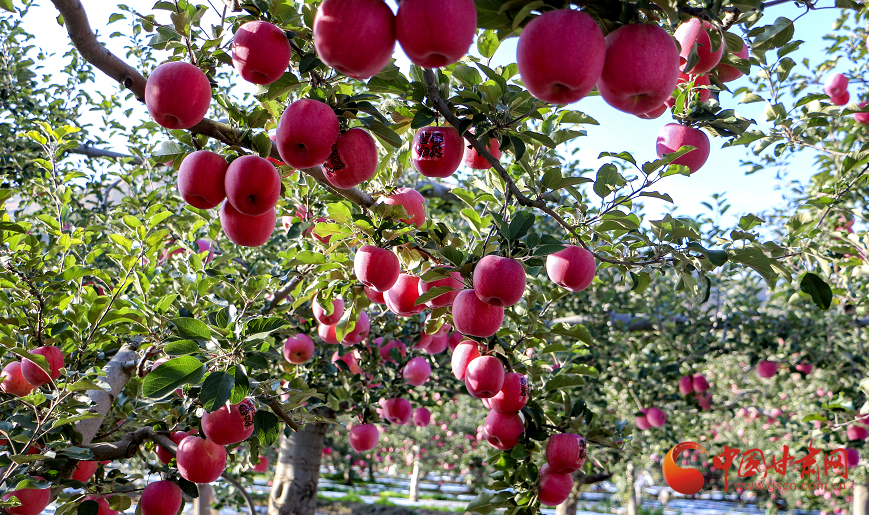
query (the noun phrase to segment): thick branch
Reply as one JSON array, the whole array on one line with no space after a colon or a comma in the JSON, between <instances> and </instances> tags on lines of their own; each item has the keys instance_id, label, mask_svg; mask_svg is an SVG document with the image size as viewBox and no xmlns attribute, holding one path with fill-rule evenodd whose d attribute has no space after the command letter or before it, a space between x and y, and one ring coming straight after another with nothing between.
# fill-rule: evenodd
<instances>
[{"instance_id":1,"label":"thick branch","mask_svg":"<svg viewBox=\"0 0 869 515\"><path fill-rule=\"evenodd\" d=\"M129 158L138 164L142 164L143 160L137 156L110 151L89 146L90 145L86 145L73 148L68 150L69 153L84 155L88 157L97 158L105 157L106 158L114 158L118 159Z\"/></svg>"},{"instance_id":2,"label":"thick branch","mask_svg":"<svg viewBox=\"0 0 869 515\"><path fill-rule=\"evenodd\" d=\"M578 482L584 485L593 484L610 479L613 474L611 473L600 473L596 474L588 475L583 475L579 478Z\"/></svg>"},{"instance_id":3,"label":"thick branch","mask_svg":"<svg viewBox=\"0 0 869 515\"><path fill-rule=\"evenodd\" d=\"M177 450L177 445L167 436L156 433L151 427L145 427L132 432L126 433L122 439L114 442L103 442L91 444L82 444L78 446L93 451L95 461L115 460L119 460L131 458L137 453L139 448L145 441L150 440L156 443L174 455Z\"/></svg>"},{"instance_id":4,"label":"thick branch","mask_svg":"<svg viewBox=\"0 0 869 515\"><path fill-rule=\"evenodd\" d=\"M111 391L99 390L90 390L85 393L95 405L89 412L101 415L101 417L82 420L76 423L76 429L82 436L82 444L90 444L96 435L106 415L109 411L114 401L126 385L135 370L135 365L138 361L139 357L135 350L138 346L138 342L129 342L120 348L104 368L105 380L111 387Z\"/></svg>"}]
</instances>

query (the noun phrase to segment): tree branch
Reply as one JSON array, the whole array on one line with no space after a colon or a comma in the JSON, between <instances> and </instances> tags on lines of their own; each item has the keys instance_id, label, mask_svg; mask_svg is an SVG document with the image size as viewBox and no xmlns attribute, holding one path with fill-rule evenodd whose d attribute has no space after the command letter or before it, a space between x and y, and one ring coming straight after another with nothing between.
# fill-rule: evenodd
<instances>
[{"instance_id":1,"label":"tree branch","mask_svg":"<svg viewBox=\"0 0 869 515\"><path fill-rule=\"evenodd\" d=\"M277 398L271 397L267 402L267 404L279 418L280 418L294 431L298 431L299 427L297 423L285 412Z\"/></svg>"},{"instance_id":2,"label":"tree branch","mask_svg":"<svg viewBox=\"0 0 869 515\"><path fill-rule=\"evenodd\" d=\"M128 459L132 457L137 453L139 448L145 441L149 440L154 442L169 452L174 456L177 451L177 445L167 436L157 433L150 427L144 427L135 431L126 433L121 440L110 442L104 442L88 444L82 444L78 446L90 450L94 455L94 461L117 460Z\"/></svg>"},{"instance_id":3,"label":"tree branch","mask_svg":"<svg viewBox=\"0 0 869 515\"><path fill-rule=\"evenodd\" d=\"M222 478L233 485L245 499L249 509L251 515L256 515L255 505L252 499L244 487L233 477L225 472L221 474L221 478Z\"/></svg>"}]
</instances>

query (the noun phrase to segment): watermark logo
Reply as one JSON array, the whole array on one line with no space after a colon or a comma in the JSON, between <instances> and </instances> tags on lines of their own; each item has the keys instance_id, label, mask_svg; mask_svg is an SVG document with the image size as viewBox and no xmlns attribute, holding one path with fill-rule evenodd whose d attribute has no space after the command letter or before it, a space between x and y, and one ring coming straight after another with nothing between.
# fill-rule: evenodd
<instances>
[{"instance_id":1,"label":"watermark logo","mask_svg":"<svg viewBox=\"0 0 869 515\"><path fill-rule=\"evenodd\" d=\"M682 442L673 447L667 454L663 461L663 475L666 482L672 489L684 495L692 495L697 493L704 487L704 479L703 475L699 470L691 468L683 468L676 464L676 460L683 451L690 450L697 450L708 456L707 452L701 445L694 442Z\"/></svg>"}]
</instances>

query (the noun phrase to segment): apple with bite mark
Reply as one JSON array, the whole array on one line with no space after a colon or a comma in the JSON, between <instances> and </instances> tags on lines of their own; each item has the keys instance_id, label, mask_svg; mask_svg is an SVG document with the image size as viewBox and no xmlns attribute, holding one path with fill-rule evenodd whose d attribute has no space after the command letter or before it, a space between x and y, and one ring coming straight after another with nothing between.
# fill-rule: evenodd
<instances>
[{"instance_id":1,"label":"apple with bite mark","mask_svg":"<svg viewBox=\"0 0 869 515\"><path fill-rule=\"evenodd\" d=\"M573 488L574 481L571 475L567 473L560 473L553 471L548 464L544 464L539 470L538 483L538 498L541 504L549 506L556 506L564 502L568 497Z\"/></svg>"},{"instance_id":2,"label":"apple with bite mark","mask_svg":"<svg viewBox=\"0 0 869 515\"><path fill-rule=\"evenodd\" d=\"M455 298L464 287L463 279L459 272L451 272L449 277L438 279L428 282L420 280L419 285L419 290L420 296L433 288L447 286L453 288L454 291L441 294L425 303L427 307L434 308L448 306L452 305Z\"/></svg>"},{"instance_id":3,"label":"apple with bite mark","mask_svg":"<svg viewBox=\"0 0 869 515\"><path fill-rule=\"evenodd\" d=\"M400 263L398 258L392 251L369 245L364 245L356 251L354 258L354 272L357 278L362 284L379 292L384 292L390 289L396 282L400 273Z\"/></svg>"},{"instance_id":4,"label":"apple with bite mark","mask_svg":"<svg viewBox=\"0 0 869 515\"><path fill-rule=\"evenodd\" d=\"M396 43L395 24L395 16L387 4L381 0L325 0L319 7L314 19L313 33L315 50L318 56L325 64L350 77L357 79L367 79L379 73L390 61Z\"/></svg>"},{"instance_id":5,"label":"apple with bite mark","mask_svg":"<svg viewBox=\"0 0 869 515\"><path fill-rule=\"evenodd\" d=\"M247 155L234 160L227 168L224 184L227 200L237 211L245 215L253 217L261 216L273 210L280 196L281 188L281 182L280 175L274 166L265 159L254 155Z\"/></svg>"},{"instance_id":6,"label":"apple with bite mark","mask_svg":"<svg viewBox=\"0 0 869 515\"><path fill-rule=\"evenodd\" d=\"M421 312L426 308L426 304L415 305L416 300L419 298L419 289L418 285L420 278L416 276L401 273L393 287L386 291L384 295L387 307L394 313L403 317L408 317Z\"/></svg>"},{"instance_id":7,"label":"apple with bite mark","mask_svg":"<svg viewBox=\"0 0 869 515\"><path fill-rule=\"evenodd\" d=\"M219 445L231 445L247 440L252 434L254 430L254 417L257 410L253 403L250 399L245 399L239 403L228 406L224 405L212 412L206 412L201 419L202 430L207 439Z\"/></svg>"},{"instance_id":8,"label":"apple with bite mark","mask_svg":"<svg viewBox=\"0 0 869 515\"><path fill-rule=\"evenodd\" d=\"M35 386L41 386L59 378L60 376L60 371L64 366L64 359L63 352L58 347L50 346L42 346L30 352L31 354L40 355L46 358L49 366L50 374L30 359L24 358L21 363L21 371L22 375L27 382Z\"/></svg>"},{"instance_id":9,"label":"apple with bite mark","mask_svg":"<svg viewBox=\"0 0 869 515\"><path fill-rule=\"evenodd\" d=\"M582 436L570 433L562 433L551 436L548 441L546 447L546 462L553 471L559 473L572 473L580 469L583 465L587 456L587 442Z\"/></svg>"},{"instance_id":10,"label":"apple with bite mark","mask_svg":"<svg viewBox=\"0 0 869 515\"><path fill-rule=\"evenodd\" d=\"M395 29L397 40L412 63L424 68L435 68L447 66L458 62L468 51L473 42L477 27L477 15L474 0L443 0L435 3L428 0L402 0L395 18Z\"/></svg>"},{"instance_id":11,"label":"apple with bite mark","mask_svg":"<svg viewBox=\"0 0 869 515\"><path fill-rule=\"evenodd\" d=\"M349 430L349 441L352 448L357 452L363 452L375 448L379 440L379 431L375 424L356 424Z\"/></svg>"},{"instance_id":12,"label":"apple with bite mark","mask_svg":"<svg viewBox=\"0 0 869 515\"><path fill-rule=\"evenodd\" d=\"M484 428L484 436L488 443L499 450L506 450L511 449L516 446L525 429L524 424L520 416L516 413L504 414L494 411L490 411L485 419Z\"/></svg>"},{"instance_id":13,"label":"apple with bite mark","mask_svg":"<svg viewBox=\"0 0 869 515\"><path fill-rule=\"evenodd\" d=\"M465 335L483 338L493 336L501 327L504 317L504 308L500 306L494 306L481 301L477 296L473 289L467 289L460 292L456 297L452 307L453 321L456 330Z\"/></svg>"},{"instance_id":14,"label":"apple with bite mark","mask_svg":"<svg viewBox=\"0 0 869 515\"><path fill-rule=\"evenodd\" d=\"M420 386L427 381L431 374L431 366L425 358L421 357L414 357L405 365L402 374L407 383L413 386Z\"/></svg>"},{"instance_id":15,"label":"apple with bite mark","mask_svg":"<svg viewBox=\"0 0 869 515\"><path fill-rule=\"evenodd\" d=\"M505 372L503 364L497 357L491 356L481 356L469 362L465 374L465 384L470 395L477 398L491 398L498 394L503 386L505 378Z\"/></svg>"},{"instance_id":16,"label":"apple with bite mark","mask_svg":"<svg viewBox=\"0 0 869 515\"><path fill-rule=\"evenodd\" d=\"M353 128L340 135L337 141L333 144L332 151L323 165L324 174L329 182L338 189L348 189L356 186L370 179L377 173L378 155L375 139L366 131L360 128Z\"/></svg>"},{"instance_id":17,"label":"apple with bite mark","mask_svg":"<svg viewBox=\"0 0 869 515\"><path fill-rule=\"evenodd\" d=\"M562 250L548 255L546 261L546 269L548 277L556 284L572 292L582 291L588 287L594 279L596 271L596 262L592 253L582 247L570 245Z\"/></svg>"},{"instance_id":18,"label":"apple with bite mark","mask_svg":"<svg viewBox=\"0 0 869 515\"><path fill-rule=\"evenodd\" d=\"M517 413L527 404L530 394L530 386L527 379L523 374L515 373L506 373L504 379L502 387L496 395L488 399L489 408L500 413Z\"/></svg>"},{"instance_id":19,"label":"apple with bite mark","mask_svg":"<svg viewBox=\"0 0 869 515\"><path fill-rule=\"evenodd\" d=\"M696 148L676 159L671 163L687 166L691 174L698 171L708 159L710 151L710 144L708 136L702 130L675 123L664 125L657 137L656 151L659 158L666 154L674 152L687 145Z\"/></svg>"},{"instance_id":20,"label":"apple with bite mark","mask_svg":"<svg viewBox=\"0 0 869 515\"><path fill-rule=\"evenodd\" d=\"M334 325L340 320L344 313L345 307L344 301L341 299L333 299L331 313L327 313L325 309L320 303L319 298L315 298L312 307L313 314L316 320L322 324L327 325Z\"/></svg>"},{"instance_id":21,"label":"apple with bite mark","mask_svg":"<svg viewBox=\"0 0 869 515\"><path fill-rule=\"evenodd\" d=\"M522 81L530 93L536 98L552 104L569 104L584 98L594 87L603 69L606 50L604 35L593 18L585 12L568 9L561 9L546 12L535 18L522 30L517 47L517 64Z\"/></svg>"},{"instance_id":22,"label":"apple with bite mark","mask_svg":"<svg viewBox=\"0 0 869 515\"><path fill-rule=\"evenodd\" d=\"M412 144L411 160L415 169L425 176L430 177L442 178L450 176L456 172L462 161L464 154L464 148L463 139L455 128L448 126L429 126L421 128L415 133Z\"/></svg>"},{"instance_id":23,"label":"apple with bite mark","mask_svg":"<svg viewBox=\"0 0 869 515\"><path fill-rule=\"evenodd\" d=\"M176 457L177 465L180 475L189 481L200 484L211 483L221 476L225 468L226 462L226 451L224 447L209 440L193 436L187 436L178 446Z\"/></svg>"},{"instance_id":24,"label":"apple with bite mark","mask_svg":"<svg viewBox=\"0 0 869 515\"><path fill-rule=\"evenodd\" d=\"M183 200L192 206L201 209L210 209L216 207L225 199L226 195L224 184L228 165L223 156L209 151L201 150L187 155L182 162L178 173L177 188Z\"/></svg>"},{"instance_id":25,"label":"apple with bite mark","mask_svg":"<svg viewBox=\"0 0 869 515\"><path fill-rule=\"evenodd\" d=\"M466 139L463 161L466 166L472 169L482 170L486 170L493 167L486 158L479 154ZM502 154L499 140L495 138L491 138L488 145L486 146L486 150L497 160L499 160Z\"/></svg>"},{"instance_id":26,"label":"apple with bite mark","mask_svg":"<svg viewBox=\"0 0 869 515\"><path fill-rule=\"evenodd\" d=\"M671 95L677 83L680 64L679 52L673 37L657 25L642 23L631 23L617 29L606 36L606 55L604 68L597 83L598 90L607 104L619 110L636 115L644 114L659 108Z\"/></svg>"},{"instance_id":27,"label":"apple with bite mark","mask_svg":"<svg viewBox=\"0 0 869 515\"><path fill-rule=\"evenodd\" d=\"M478 342L471 340L465 340L456 345L451 358L451 365L452 371L455 377L460 380L465 380L467 368L471 362L480 357L480 353L478 347Z\"/></svg>"},{"instance_id":28,"label":"apple with bite mark","mask_svg":"<svg viewBox=\"0 0 869 515\"><path fill-rule=\"evenodd\" d=\"M178 484L174 482L165 480L148 484L143 491L138 506L141 510L142 515L174 515L178 513L181 508L183 501L182 491Z\"/></svg>"},{"instance_id":29,"label":"apple with bite mark","mask_svg":"<svg viewBox=\"0 0 869 515\"><path fill-rule=\"evenodd\" d=\"M709 31L715 29L707 22L702 22L696 18L692 18L681 24L676 30L673 36L679 43L681 50L680 54L681 64L680 69L686 73L697 75L709 72L718 65L723 55L725 45L723 39L719 37L719 48L713 51ZM699 61L689 70L684 70L689 55L696 44Z\"/></svg>"},{"instance_id":30,"label":"apple with bite mark","mask_svg":"<svg viewBox=\"0 0 869 515\"><path fill-rule=\"evenodd\" d=\"M283 73L287 71L291 56L291 44L282 30L273 24L265 21L251 21L240 26L233 39L232 52L232 61L235 68L246 81L256 84L270 84L282 77Z\"/></svg>"},{"instance_id":31,"label":"apple with bite mark","mask_svg":"<svg viewBox=\"0 0 869 515\"><path fill-rule=\"evenodd\" d=\"M171 129L188 129L199 123L206 115L210 105L212 92L209 80L199 68L189 63L178 61L161 64L156 67L148 77L145 89L145 103L150 115L159 125Z\"/></svg>"},{"instance_id":32,"label":"apple with bite mark","mask_svg":"<svg viewBox=\"0 0 869 515\"><path fill-rule=\"evenodd\" d=\"M282 160L295 169L312 168L323 164L331 154L333 146L340 136L340 124L337 116L330 106L322 102L311 99L302 99L294 102L287 107L281 116L276 129L276 141L278 150Z\"/></svg>"},{"instance_id":33,"label":"apple with bite mark","mask_svg":"<svg viewBox=\"0 0 869 515\"><path fill-rule=\"evenodd\" d=\"M398 425L402 425L406 424L410 421L412 414L412 407L409 400L402 398L389 398L383 405L383 416L392 423Z\"/></svg>"},{"instance_id":34,"label":"apple with bite mark","mask_svg":"<svg viewBox=\"0 0 869 515\"><path fill-rule=\"evenodd\" d=\"M399 205L403 206L408 215L408 218L400 220L406 223L414 225L420 229L425 223L426 217L424 205L427 202L417 190L410 188L403 187L395 189L391 195L382 197L378 200L382 203L395 206Z\"/></svg>"},{"instance_id":35,"label":"apple with bite mark","mask_svg":"<svg viewBox=\"0 0 869 515\"><path fill-rule=\"evenodd\" d=\"M308 361L312 356L315 351L315 347L314 343L310 337L300 332L295 335L288 338L283 347L283 355L288 362L295 364L302 364Z\"/></svg>"},{"instance_id":36,"label":"apple with bite mark","mask_svg":"<svg viewBox=\"0 0 869 515\"><path fill-rule=\"evenodd\" d=\"M508 307L517 304L524 293L526 284L525 269L519 261L494 255L486 255L478 262L473 272L473 289L478 298L485 303L495 306Z\"/></svg>"},{"instance_id":37,"label":"apple with bite mark","mask_svg":"<svg viewBox=\"0 0 869 515\"><path fill-rule=\"evenodd\" d=\"M23 376L21 370L22 367L21 362L15 361L6 365L0 375L3 379L0 385L0 390L19 397L28 395L34 390L35 386L27 381Z\"/></svg>"},{"instance_id":38,"label":"apple with bite mark","mask_svg":"<svg viewBox=\"0 0 869 515\"><path fill-rule=\"evenodd\" d=\"M268 241L276 226L276 214L274 208L259 216L249 216L241 213L228 201L223 203L220 212L220 219L222 230L230 241L238 245L248 247L260 247Z\"/></svg>"}]
</instances>

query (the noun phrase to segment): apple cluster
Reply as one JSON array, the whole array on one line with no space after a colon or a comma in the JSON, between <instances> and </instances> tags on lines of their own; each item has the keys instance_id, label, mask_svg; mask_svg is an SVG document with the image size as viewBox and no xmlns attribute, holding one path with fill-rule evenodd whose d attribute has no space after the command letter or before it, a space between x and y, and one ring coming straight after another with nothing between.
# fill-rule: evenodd
<instances>
[{"instance_id":1,"label":"apple cluster","mask_svg":"<svg viewBox=\"0 0 869 515\"><path fill-rule=\"evenodd\" d=\"M706 378L701 374L682 376L678 384L678 388L681 395L688 395L695 393L695 397L702 410L711 410L712 397L710 393L706 393L709 388L709 384Z\"/></svg>"},{"instance_id":2,"label":"apple cluster","mask_svg":"<svg viewBox=\"0 0 869 515\"><path fill-rule=\"evenodd\" d=\"M572 474L581 468L585 462L587 455L587 442L582 436L570 433L560 433L550 437L547 442L545 454L546 462L539 470L538 485L538 498L542 504L550 506L557 506L567 499L574 486Z\"/></svg>"},{"instance_id":3,"label":"apple cluster","mask_svg":"<svg viewBox=\"0 0 869 515\"><path fill-rule=\"evenodd\" d=\"M49 371L45 371L31 359L25 358L21 361L14 361L7 364L0 374L1 381L0 390L18 397L29 395L36 388L51 383L60 377L61 370L65 366L63 353L58 347L50 346L43 346L30 351L30 354L43 356L48 363Z\"/></svg>"},{"instance_id":4,"label":"apple cluster","mask_svg":"<svg viewBox=\"0 0 869 515\"><path fill-rule=\"evenodd\" d=\"M850 99L850 95L848 90L849 80L845 75L839 73L829 74L825 80L823 88L825 93L829 96L832 103L839 106L847 105ZM865 124L869 124L869 113L854 113L854 118L858 123ZM858 102L858 107L865 107L868 102Z\"/></svg>"}]
</instances>

